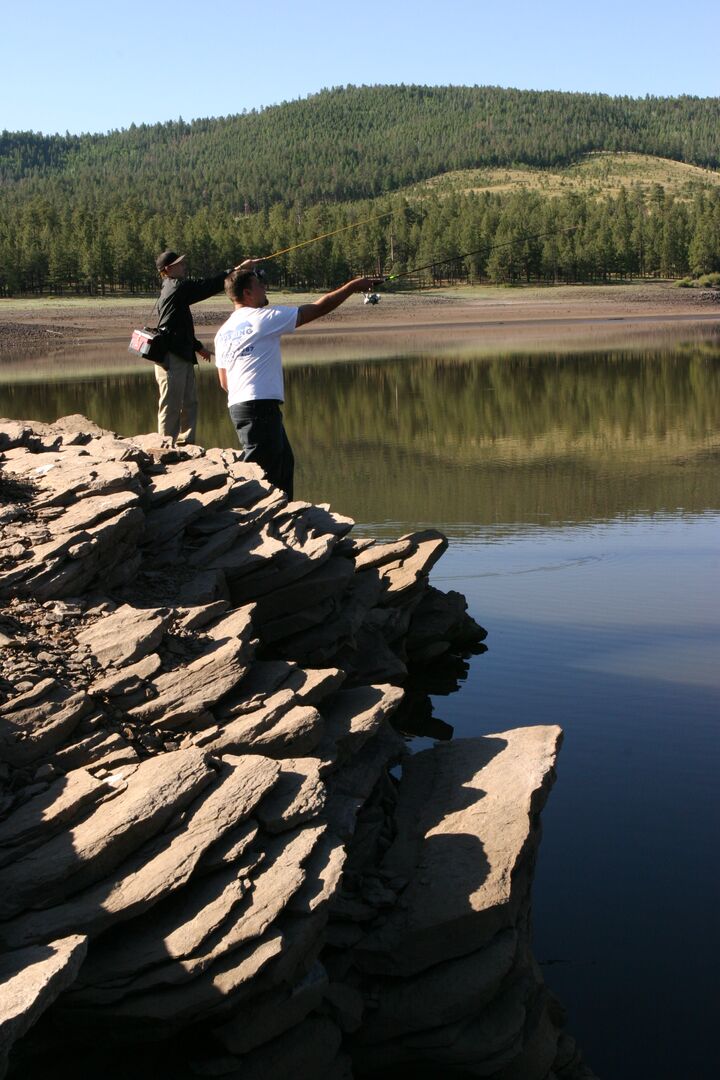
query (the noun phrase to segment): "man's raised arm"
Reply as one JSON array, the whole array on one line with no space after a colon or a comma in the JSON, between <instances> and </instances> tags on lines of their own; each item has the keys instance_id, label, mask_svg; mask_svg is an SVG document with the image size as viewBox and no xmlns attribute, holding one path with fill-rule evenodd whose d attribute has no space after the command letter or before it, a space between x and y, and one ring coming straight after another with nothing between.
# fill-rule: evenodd
<instances>
[{"instance_id":1,"label":"man's raised arm","mask_svg":"<svg viewBox=\"0 0 720 1080\"><path fill-rule=\"evenodd\" d=\"M326 315L337 308L354 293L369 291L378 284L379 278L360 277L351 280L335 290L328 293L311 303L299 306L296 327L299 327Z\"/></svg>"}]
</instances>

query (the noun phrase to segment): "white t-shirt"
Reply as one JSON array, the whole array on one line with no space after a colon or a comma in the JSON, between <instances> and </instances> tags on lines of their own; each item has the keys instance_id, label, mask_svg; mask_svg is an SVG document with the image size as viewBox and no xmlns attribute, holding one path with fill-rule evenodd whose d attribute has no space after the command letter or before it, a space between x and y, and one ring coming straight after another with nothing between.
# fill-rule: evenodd
<instances>
[{"instance_id":1,"label":"white t-shirt","mask_svg":"<svg viewBox=\"0 0 720 1080\"><path fill-rule=\"evenodd\" d=\"M281 335L296 330L298 307L270 306L255 308L243 306L234 310L215 336L215 362L217 367L227 370L228 405L259 399L284 400L280 342Z\"/></svg>"}]
</instances>

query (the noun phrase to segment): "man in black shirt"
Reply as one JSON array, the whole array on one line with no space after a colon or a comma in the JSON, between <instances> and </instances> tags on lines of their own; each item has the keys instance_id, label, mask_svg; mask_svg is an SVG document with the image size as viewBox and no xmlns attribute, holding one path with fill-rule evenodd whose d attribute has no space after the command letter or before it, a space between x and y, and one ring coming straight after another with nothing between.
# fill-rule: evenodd
<instances>
[{"instance_id":1,"label":"man in black shirt","mask_svg":"<svg viewBox=\"0 0 720 1080\"><path fill-rule=\"evenodd\" d=\"M233 270L250 269L260 260L250 259L213 277L202 279L188 279L186 257L168 249L156 258L156 266L161 275L162 285L158 306L158 324L167 334L170 344L163 365L155 364L155 374L159 389L158 430L160 434L170 436L177 444L194 443L196 438L197 396L194 367L197 363L196 354L209 361L211 354L196 337L190 306L223 291L225 279Z\"/></svg>"}]
</instances>

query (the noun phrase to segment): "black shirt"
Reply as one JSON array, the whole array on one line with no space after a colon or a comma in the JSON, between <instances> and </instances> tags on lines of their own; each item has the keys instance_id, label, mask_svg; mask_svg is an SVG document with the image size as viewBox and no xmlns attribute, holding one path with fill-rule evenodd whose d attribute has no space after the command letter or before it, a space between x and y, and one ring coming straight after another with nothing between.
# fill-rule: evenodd
<instances>
[{"instance_id":1,"label":"black shirt","mask_svg":"<svg viewBox=\"0 0 720 1080\"><path fill-rule=\"evenodd\" d=\"M190 305L208 298L223 291L224 283L229 271L225 271L220 274L207 279L190 279L164 278L158 303L158 325L167 332L170 340L169 351L191 363L197 363L195 351L202 346L195 336L193 319L190 310Z\"/></svg>"}]
</instances>

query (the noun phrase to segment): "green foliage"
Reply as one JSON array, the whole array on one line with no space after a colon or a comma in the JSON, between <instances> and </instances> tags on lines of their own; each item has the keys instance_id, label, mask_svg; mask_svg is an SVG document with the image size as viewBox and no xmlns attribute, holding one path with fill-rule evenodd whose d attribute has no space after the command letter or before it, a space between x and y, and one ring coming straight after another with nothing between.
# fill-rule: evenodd
<instances>
[{"instance_id":1,"label":"green foliage","mask_svg":"<svg viewBox=\"0 0 720 1080\"><path fill-rule=\"evenodd\" d=\"M153 256L165 246L189 252L195 274L211 273L247 254L264 254L392 209L395 216L294 251L270 264L275 284L315 288L333 284L355 272L401 272L431 262L419 281L603 281L640 275L700 275L720 271L720 196L698 185L682 200L656 184L647 194L636 186L604 198L572 192L554 199L539 191L522 190L507 194L416 191L410 199L398 193L409 184L467 167L520 165L546 168L566 164L593 150L643 152L710 167L720 164L717 99L613 98L597 95L526 92L492 87L348 86L257 112L217 119L138 126L104 135L56 136L3 132L0 136L0 295L46 293L147 292L157 287ZM465 260L445 261L464 251L477 252Z\"/></svg>"}]
</instances>

